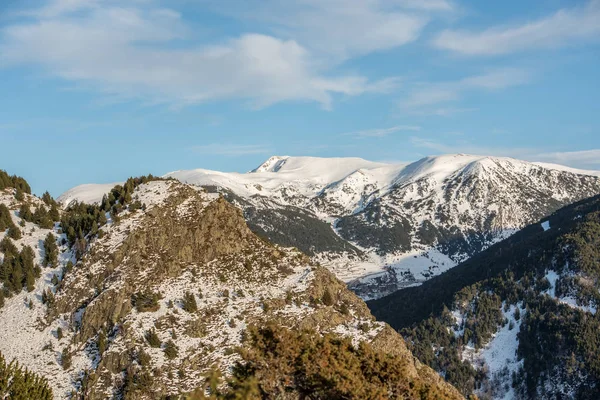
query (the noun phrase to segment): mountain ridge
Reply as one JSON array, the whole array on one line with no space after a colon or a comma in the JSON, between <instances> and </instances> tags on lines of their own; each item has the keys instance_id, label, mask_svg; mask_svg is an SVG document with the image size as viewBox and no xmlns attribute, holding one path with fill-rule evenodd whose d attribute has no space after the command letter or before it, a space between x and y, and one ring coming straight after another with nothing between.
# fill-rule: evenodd
<instances>
[{"instance_id":1,"label":"mountain ridge","mask_svg":"<svg viewBox=\"0 0 600 400\"><path fill-rule=\"evenodd\" d=\"M0 191L0 202L13 224L28 229L12 240L5 231L0 232L3 273L17 265L7 264L20 247L32 243L36 262L46 265L27 292L19 286L0 308L0 351L30 369L48 377L56 399L78 396L91 400L107 398L146 399L194 393L202 397L216 372L229 379L218 398L231 398L226 390L238 390L256 400L259 392L274 398L302 399L304 394L319 391L326 398L340 390L348 396L367 387L389 397L391 392L406 398L461 398L457 391L411 355L400 336L389 327L374 320L365 304L324 268L314 264L299 251L274 245L251 233L240 210L224 199L197 187L149 176L130 180L112 190L110 196L97 206L73 205L73 209L62 210L58 221L45 230L25 219L23 203L44 207L41 200L27 194L20 201L13 190ZM321 384L323 371L310 368L320 362L332 362L332 369L325 372L347 377L334 386ZM275 358L259 346L273 336L289 342ZM288 353L296 345L314 356L313 363L302 363L302 353ZM365 363L375 376L345 373L358 366ZM275 361L298 366L297 372L284 368L273 371L268 368ZM328 361L312 343L335 351ZM74 237L70 237L71 227L83 222ZM241 381L250 392L243 392Z\"/></svg>"},{"instance_id":2,"label":"mountain ridge","mask_svg":"<svg viewBox=\"0 0 600 400\"><path fill-rule=\"evenodd\" d=\"M456 154L423 158L411 164L382 164L355 158L330 158L273 156L249 173L228 173L201 169L168 173L164 176L220 193L244 210L245 217L252 229L269 240L297 247L327 267L339 277L352 284L353 289L365 299L380 297L399 288L418 284L444 271L494 243L512 234L528 223L574 201L600 193L600 178L589 171L581 171L559 166L542 166L513 158ZM58 199L64 201L81 198L100 200L103 191L81 186L65 193ZM320 233L316 236L310 235L310 225Z\"/></svg>"}]
</instances>

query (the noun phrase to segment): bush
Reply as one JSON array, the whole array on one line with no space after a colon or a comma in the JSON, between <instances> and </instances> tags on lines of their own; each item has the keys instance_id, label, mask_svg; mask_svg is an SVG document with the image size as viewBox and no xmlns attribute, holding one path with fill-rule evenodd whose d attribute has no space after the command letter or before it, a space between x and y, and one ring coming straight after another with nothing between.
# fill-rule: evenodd
<instances>
[{"instance_id":1,"label":"bush","mask_svg":"<svg viewBox=\"0 0 600 400\"><path fill-rule=\"evenodd\" d=\"M152 312L157 311L160 307L158 302L160 299L160 294L147 291L146 292L138 293L132 295L132 304L138 312Z\"/></svg>"},{"instance_id":2,"label":"bush","mask_svg":"<svg viewBox=\"0 0 600 400\"><path fill-rule=\"evenodd\" d=\"M192 293L188 291L184 294L184 298L182 300L182 307L184 311L191 313L197 312L198 309L195 297Z\"/></svg>"},{"instance_id":3,"label":"bush","mask_svg":"<svg viewBox=\"0 0 600 400\"><path fill-rule=\"evenodd\" d=\"M148 342L151 347L157 348L161 346L161 342L155 330L151 329L152 330L147 331L145 335L145 338Z\"/></svg>"},{"instance_id":4,"label":"bush","mask_svg":"<svg viewBox=\"0 0 600 400\"><path fill-rule=\"evenodd\" d=\"M178 355L178 349L173 340L169 340L165 345L164 352L166 357L170 360L175 359Z\"/></svg>"},{"instance_id":5,"label":"bush","mask_svg":"<svg viewBox=\"0 0 600 400\"><path fill-rule=\"evenodd\" d=\"M7 364L1 353L0 355L0 398L21 399L54 400L53 392L46 379L20 367L15 361Z\"/></svg>"}]
</instances>

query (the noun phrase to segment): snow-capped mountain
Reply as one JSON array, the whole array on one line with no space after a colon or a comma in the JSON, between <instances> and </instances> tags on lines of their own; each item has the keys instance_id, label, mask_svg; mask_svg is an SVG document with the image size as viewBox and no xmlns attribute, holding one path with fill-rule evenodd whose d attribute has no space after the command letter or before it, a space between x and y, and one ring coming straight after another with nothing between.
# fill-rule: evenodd
<instances>
[{"instance_id":1,"label":"snow-capped mountain","mask_svg":"<svg viewBox=\"0 0 600 400\"><path fill-rule=\"evenodd\" d=\"M417 357L437 370L467 396L475 392L480 398L501 399L600 399L600 361L598 357L600 322L598 311L600 304L600 196L596 196L565 207L521 230L509 238L490 247L449 271L431 279L420 286L398 291L368 304L374 315L401 331Z\"/></svg>"},{"instance_id":2,"label":"snow-capped mountain","mask_svg":"<svg viewBox=\"0 0 600 400\"><path fill-rule=\"evenodd\" d=\"M250 227L256 232L278 243L297 247L329 268L365 298L377 297L400 287L417 284L450 268L492 244L510 235L527 224L567 204L600 193L600 172L582 171L556 165L531 163L509 158L457 154L425 158L411 164L384 164L353 158L273 157L249 173L229 173L205 170L177 171L164 175L189 184L206 187L224 194L228 200L243 208ZM64 204L72 200L101 201L104 188L88 186L71 189L59 198Z\"/></svg>"}]
</instances>

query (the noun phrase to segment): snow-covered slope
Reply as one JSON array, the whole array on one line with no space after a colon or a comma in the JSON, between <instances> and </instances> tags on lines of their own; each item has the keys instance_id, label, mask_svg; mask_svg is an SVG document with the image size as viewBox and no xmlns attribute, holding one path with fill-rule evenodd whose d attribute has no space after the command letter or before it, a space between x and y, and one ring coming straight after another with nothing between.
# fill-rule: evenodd
<instances>
[{"instance_id":1,"label":"snow-covered slope","mask_svg":"<svg viewBox=\"0 0 600 400\"><path fill-rule=\"evenodd\" d=\"M91 399L128 398L144 399L174 397L201 387L214 368L226 377L231 376L234 363L244 361L241 349L247 347L250 328L272 326L319 335L330 334L349 339L356 347L362 341L387 354L389 345L404 367L407 382L420 379L430 387L444 391L449 399L461 398L456 390L443 382L432 370L417 363L398 334L386 325L375 321L364 303L327 270L314 264L298 250L273 245L256 236L246 225L240 210L221 198L173 180L150 180L137 185L116 211L104 214L88 213L86 219L97 217L101 223L74 243L72 248L62 244L60 257L55 268L45 268L32 293L21 290L0 306L0 351L9 359L48 378L56 399L77 398ZM39 244L51 230L42 230L33 224L22 222L18 212L20 205L12 191L0 192L0 204L8 205L13 221L25 228L24 236L15 245L32 244L39 263L45 254ZM289 398L301 398L290 394L294 389L286 384L285 391ZM65 228L56 223L53 230L57 234ZM28 201L40 203L39 199L27 195ZM0 241L7 234L0 231Z\"/></svg>"},{"instance_id":2,"label":"snow-covered slope","mask_svg":"<svg viewBox=\"0 0 600 400\"><path fill-rule=\"evenodd\" d=\"M475 392L480 398L509 400L524 399L551 399L600 398L600 374L598 352L600 340L600 320L597 315L600 304L600 196L595 196L565 207L527 226L506 240L478 254L444 274L431 279L420 286L406 289L369 303L373 314L402 332L417 356L436 369L467 396Z\"/></svg>"},{"instance_id":3,"label":"snow-covered slope","mask_svg":"<svg viewBox=\"0 0 600 400\"><path fill-rule=\"evenodd\" d=\"M117 183L101 184L85 184L75 187L60 195L57 201L66 206L75 201L91 204L95 204L100 203L104 195L108 193L117 185L121 185L122 181Z\"/></svg>"},{"instance_id":4,"label":"snow-covered slope","mask_svg":"<svg viewBox=\"0 0 600 400\"><path fill-rule=\"evenodd\" d=\"M378 296L384 286L386 292L407 285L413 285L440 273L535 220L571 202L600 193L600 172L578 170L554 165L538 164L508 158L455 154L435 157L427 157L411 164L382 164L356 158L272 157L249 173L230 173L206 170L174 171L164 176L194 185L208 187L228 195L228 199L244 209L249 223L270 239L287 238L286 245L293 245L312 255L342 278L358 286L366 285L375 288L375 293L368 290L361 292L365 297ZM73 189L59 198L63 203L69 200L99 201L108 187L87 185ZM334 227L327 238L308 234L292 229L302 219L308 227L318 219ZM348 246L338 246L340 238L348 242ZM333 244L323 247L324 242Z\"/></svg>"}]
</instances>

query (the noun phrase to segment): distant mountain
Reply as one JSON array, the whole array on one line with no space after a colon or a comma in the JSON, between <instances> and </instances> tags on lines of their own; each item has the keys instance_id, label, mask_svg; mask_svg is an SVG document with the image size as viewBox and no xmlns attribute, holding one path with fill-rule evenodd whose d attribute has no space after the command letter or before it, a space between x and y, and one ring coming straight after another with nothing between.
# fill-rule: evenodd
<instances>
[{"instance_id":1,"label":"distant mountain","mask_svg":"<svg viewBox=\"0 0 600 400\"><path fill-rule=\"evenodd\" d=\"M428 157L410 164L384 164L353 158L273 157L249 173L227 173L207 170L175 171L165 176L220 193L243 210L250 228L256 233L279 244L297 247L331 270L365 298L376 298L403 287L418 284L452 267L525 226L567 204L600 193L600 173L546 164L540 165L508 158L456 154L436 157ZM100 201L106 188L86 185L72 189L58 199L65 203L77 198L89 202Z\"/></svg>"},{"instance_id":2,"label":"distant mountain","mask_svg":"<svg viewBox=\"0 0 600 400\"><path fill-rule=\"evenodd\" d=\"M0 286L0 352L23 367L47 378L55 398L114 399L203 398L209 393L211 399L312 398L358 398L461 399L460 394L428 367L414 359L400 336L387 325L375 321L365 304L331 273L295 249L274 245L253 233L246 224L241 211L222 198L177 181L144 177L129 180L111 190L104 200L95 205L72 203L54 215L55 205L51 197L43 200L10 188L0 191ZM48 394L45 380L31 386ZM44 229L37 221L50 221Z\"/></svg>"},{"instance_id":3,"label":"distant mountain","mask_svg":"<svg viewBox=\"0 0 600 400\"><path fill-rule=\"evenodd\" d=\"M437 370L466 395L475 392L482 398L501 399L600 399L600 313L600 195L564 208L523 229L509 238L472 257L467 261L417 287L405 289L368 303L374 315L400 330L419 359Z\"/></svg>"}]
</instances>

